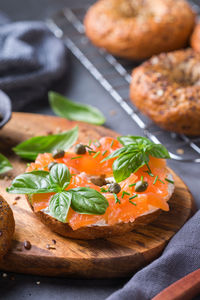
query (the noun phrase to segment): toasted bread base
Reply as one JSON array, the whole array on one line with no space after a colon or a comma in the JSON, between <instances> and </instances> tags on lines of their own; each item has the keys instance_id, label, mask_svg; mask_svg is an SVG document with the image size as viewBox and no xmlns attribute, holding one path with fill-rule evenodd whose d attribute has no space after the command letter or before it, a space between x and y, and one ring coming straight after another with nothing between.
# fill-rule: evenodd
<instances>
[{"instance_id":1,"label":"toasted bread base","mask_svg":"<svg viewBox=\"0 0 200 300\"><path fill-rule=\"evenodd\" d=\"M161 212L161 209L157 209L150 213L141 216L137 218L132 222L124 223L120 223L110 226L109 225L105 226L88 226L82 227L74 231L67 223L63 223L59 221L47 214L41 211L35 212L27 196L25 196L31 208L35 214L42 222L44 224L48 227L53 231L65 237L76 239L82 239L87 240L101 238L107 238L124 234L131 231L137 227L146 225L156 219Z\"/></svg>"},{"instance_id":2,"label":"toasted bread base","mask_svg":"<svg viewBox=\"0 0 200 300\"><path fill-rule=\"evenodd\" d=\"M9 205L8 204L0 194L0 261L7 252L11 245L12 239L14 232L15 227L15 223L12 211Z\"/></svg>"}]
</instances>

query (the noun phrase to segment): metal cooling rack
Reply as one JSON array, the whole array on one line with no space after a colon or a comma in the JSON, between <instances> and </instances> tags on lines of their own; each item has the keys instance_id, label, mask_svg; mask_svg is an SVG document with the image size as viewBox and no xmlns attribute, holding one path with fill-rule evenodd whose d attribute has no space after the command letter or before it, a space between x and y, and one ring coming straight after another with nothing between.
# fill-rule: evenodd
<instances>
[{"instance_id":1,"label":"metal cooling rack","mask_svg":"<svg viewBox=\"0 0 200 300\"><path fill-rule=\"evenodd\" d=\"M190 138L182 134L170 133L159 128L151 121L140 113L131 102L129 98L129 86L131 79L131 70L139 64L114 57L102 49L98 49L92 45L84 33L83 19L88 7L72 9L67 8L58 13L51 19L47 20L47 24L51 30L58 38L62 38L68 48L73 54L84 66L112 97L116 102L144 132L144 135L151 139L154 143L161 143L171 150L170 152L172 159L184 162L193 162L200 163L200 137ZM200 6L199 6L193 2L192 4L195 10L200 14Z\"/></svg>"}]
</instances>

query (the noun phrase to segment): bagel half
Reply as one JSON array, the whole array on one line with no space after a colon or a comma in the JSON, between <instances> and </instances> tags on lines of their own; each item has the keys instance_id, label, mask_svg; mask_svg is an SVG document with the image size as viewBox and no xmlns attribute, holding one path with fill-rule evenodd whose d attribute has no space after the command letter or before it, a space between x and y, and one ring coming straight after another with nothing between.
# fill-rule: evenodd
<instances>
[{"instance_id":1,"label":"bagel half","mask_svg":"<svg viewBox=\"0 0 200 300\"><path fill-rule=\"evenodd\" d=\"M11 245L12 239L14 232L15 227L15 223L12 211L9 205L8 204L0 194L0 261L7 252Z\"/></svg>"},{"instance_id":2,"label":"bagel half","mask_svg":"<svg viewBox=\"0 0 200 300\"><path fill-rule=\"evenodd\" d=\"M167 130L188 135L200 135L200 54L190 49L161 54L152 58L133 70L130 88L130 97L135 106L143 113L155 122L159 126Z\"/></svg>"},{"instance_id":3,"label":"bagel half","mask_svg":"<svg viewBox=\"0 0 200 300\"><path fill-rule=\"evenodd\" d=\"M153 55L178 49L185 47L189 41L189 38L193 30L195 23L195 14L187 2L183 0L123 0L100 0L91 6L86 15L84 21L86 34L93 44L98 47L102 47L112 54L125 58L138 60L148 58Z\"/></svg>"},{"instance_id":4,"label":"bagel half","mask_svg":"<svg viewBox=\"0 0 200 300\"><path fill-rule=\"evenodd\" d=\"M200 52L200 23L196 25L192 35L191 38L191 45L194 50L198 52Z\"/></svg>"},{"instance_id":5,"label":"bagel half","mask_svg":"<svg viewBox=\"0 0 200 300\"><path fill-rule=\"evenodd\" d=\"M31 196L26 195L26 197L29 204L32 210L39 219L48 227L54 232L58 233L62 236L77 239L83 239L85 240L101 238L107 238L115 236L125 234L123 233L129 232L137 227L146 225L156 219L162 210L152 206L149 206L149 211L142 215L138 217L132 222L125 223L121 222L111 226L109 225L95 225L85 226L80 228L76 230L73 230L68 223L63 223L50 216L50 215L43 211L35 212L33 207L31 203ZM174 190L174 184L169 183L168 188L168 194L165 199L168 202L171 197ZM169 171L167 178L174 179Z\"/></svg>"}]
</instances>

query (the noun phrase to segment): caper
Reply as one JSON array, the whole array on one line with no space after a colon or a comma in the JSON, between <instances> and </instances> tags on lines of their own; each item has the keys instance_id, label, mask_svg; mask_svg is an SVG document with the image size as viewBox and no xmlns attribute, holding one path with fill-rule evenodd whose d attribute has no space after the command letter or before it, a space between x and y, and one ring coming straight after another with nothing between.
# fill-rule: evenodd
<instances>
[{"instance_id":1,"label":"caper","mask_svg":"<svg viewBox=\"0 0 200 300\"><path fill-rule=\"evenodd\" d=\"M138 181L135 186L135 191L138 192L143 192L147 189L148 185L148 182L146 181Z\"/></svg>"},{"instance_id":2,"label":"caper","mask_svg":"<svg viewBox=\"0 0 200 300\"><path fill-rule=\"evenodd\" d=\"M121 188L119 184L117 183L113 183L109 185L108 191L111 193L113 193L118 194L121 190Z\"/></svg>"},{"instance_id":3,"label":"caper","mask_svg":"<svg viewBox=\"0 0 200 300\"><path fill-rule=\"evenodd\" d=\"M52 162L48 164L48 166L49 172L53 166L57 164L57 162Z\"/></svg>"},{"instance_id":4,"label":"caper","mask_svg":"<svg viewBox=\"0 0 200 300\"><path fill-rule=\"evenodd\" d=\"M86 152L86 147L82 144L78 144L75 146L75 150L74 150L76 154L85 154Z\"/></svg>"},{"instance_id":5,"label":"caper","mask_svg":"<svg viewBox=\"0 0 200 300\"><path fill-rule=\"evenodd\" d=\"M60 150L56 149L58 150L54 150L52 154L53 154L53 158L56 159L64 157L65 153L65 151L64 150Z\"/></svg>"}]
</instances>

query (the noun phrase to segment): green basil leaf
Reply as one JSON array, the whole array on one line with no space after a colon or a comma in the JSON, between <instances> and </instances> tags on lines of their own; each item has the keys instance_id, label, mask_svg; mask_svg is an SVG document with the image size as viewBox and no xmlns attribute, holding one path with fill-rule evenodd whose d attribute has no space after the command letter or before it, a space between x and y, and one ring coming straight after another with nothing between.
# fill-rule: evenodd
<instances>
[{"instance_id":1,"label":"green basil leaf","mask_svg":"<svg viewBox=\"0 0 200 300\"><path fill-rule=\"evenodd\" d=\"M43 171L31 171L33 172L28 172L20 175L16 177L13 181L11 187L7 188L7 192L17 194L29 194L44 193L57 192L57 190L55 187L51 187L50 185L49 176L49 172Z\"/></svg>"},{"instance_id":2,"label":"green basil leaf","mask_svg":"<svg viewBox=\"0 0 200 300\"><path fill-rule=\"evenodd\" d=\"M152 142L147 138L139 136L131 136L127 135L129 136L121 136L117 138L120 143L125 146L132 144L132 145L136 144L134 145L144 145L142 146L152 144Z\"/></svg>"},{"instance_id":3,"label":"green basil leaf","mask_svg":"<svg viewBox=\"0 0 200 300\"><path fill-rule=\"evenodd\" d=\"M71 204L72 209L77 212L81 214L89 214L100 215L104 214L109 204L107 200L102 194L95 190L90 188L83 187L80 187L69 190L70 191L72 195Z\"/></svg>"},{"instance_id":4,"label":"green basil leaf","mask_svg":"<svg viewBox=\"0 0 200 300\"><path fill-rule=\"evenodd\" d=\"M119 156L120 154L126 151L126 148L122 148L118 149L114 151L109 155L102 160L101 162L103 162L115 157Z\"/></svg>"},{"instance_id":5,"label":"green basil leaf","mask_svg":"<svg viewBox=\"0 0 200 300\"><path fill-rule=\"evenodd\" d=\"M14 148L13 149L16 154L23 158L31 160L35 160L38 154L41 153L51 153L55 150L57 149L66 150L72 146L76 141L78 137L78 127L74 127L73 129L59 134L44 136L40 136L34 137L21 143Z\"/></svg>"},{"instance_id":6,"label":"green basil leaf","mask_svg":"<svg viewBox=\"0 0 200 300\"><path fill-rule=\"evenodd\" d=\"M132 172L133 173L135 172L146 163L146 159L148 163L148 157L147 157L142 153L129 152L129 153L122 154L120 157L115 160L112 166L113 170L113 174L116 182L120 182L124 180L130 176Z\"/></svg>"},{"instance_id":7,"label":"green basil leaf","mask_svg":"<svg viewBox=\"0 0 200 300\"><path fill-rule=\"evenodd\" d=\"M170 155L166 148L163 145L159 144L153 144L149 150L147 151L148 153L149 154L154 157L159 158L170 158Z\"/></svg>"},{"instance_id":8,"label":"green basil leaf","mask_svg":"<svg viewBox=\"0 0 200 300\"><path fill-rule=\"evenodd\" d=\"M57 188L62 190L66 188L69 185L71 177L68 167L64 164L60 163L55 165L51 168L49 176L50 180L51 187L52 186L58 187Z\"/></svg>"},{"instance_id":9,"label":"green basil leaf","mask_svg":"<svg viewBox=\"0 0 200 300\"><path fill-rule=\"evenodd\" d=\"M92 106L78 103L71 101L65 97L57 93L53 92L49 92L49 102L54 113L59 116L70 120L81 121L82 121L98 125L101 125L105 123L105 119L102 113L96 108Z\"/></svg>"},{"instance_id":10,"label":"green basil leaf","mask_svg":"<svg viewBox=\"0 0 200 300\"><path fill-rule=\"evenodd\" d=\"M12 166L8 159L4 156L5 155L0 154L0 174L4 173L12 169Z\"/></svg>"},{"instance_id":11,"label":"green basil leaf","mask_svg":"<svg viewBox=\"0 0 200 300\"><path fill-rule=\"evenodd\" d=\"M66 223L66 220L71 203L71 199L72 195L67 191L63 191L61 192L56 194L52 196L49 205L49 211L51 216L60 221L64 223Z\"/></svg>"}]
</instances>

